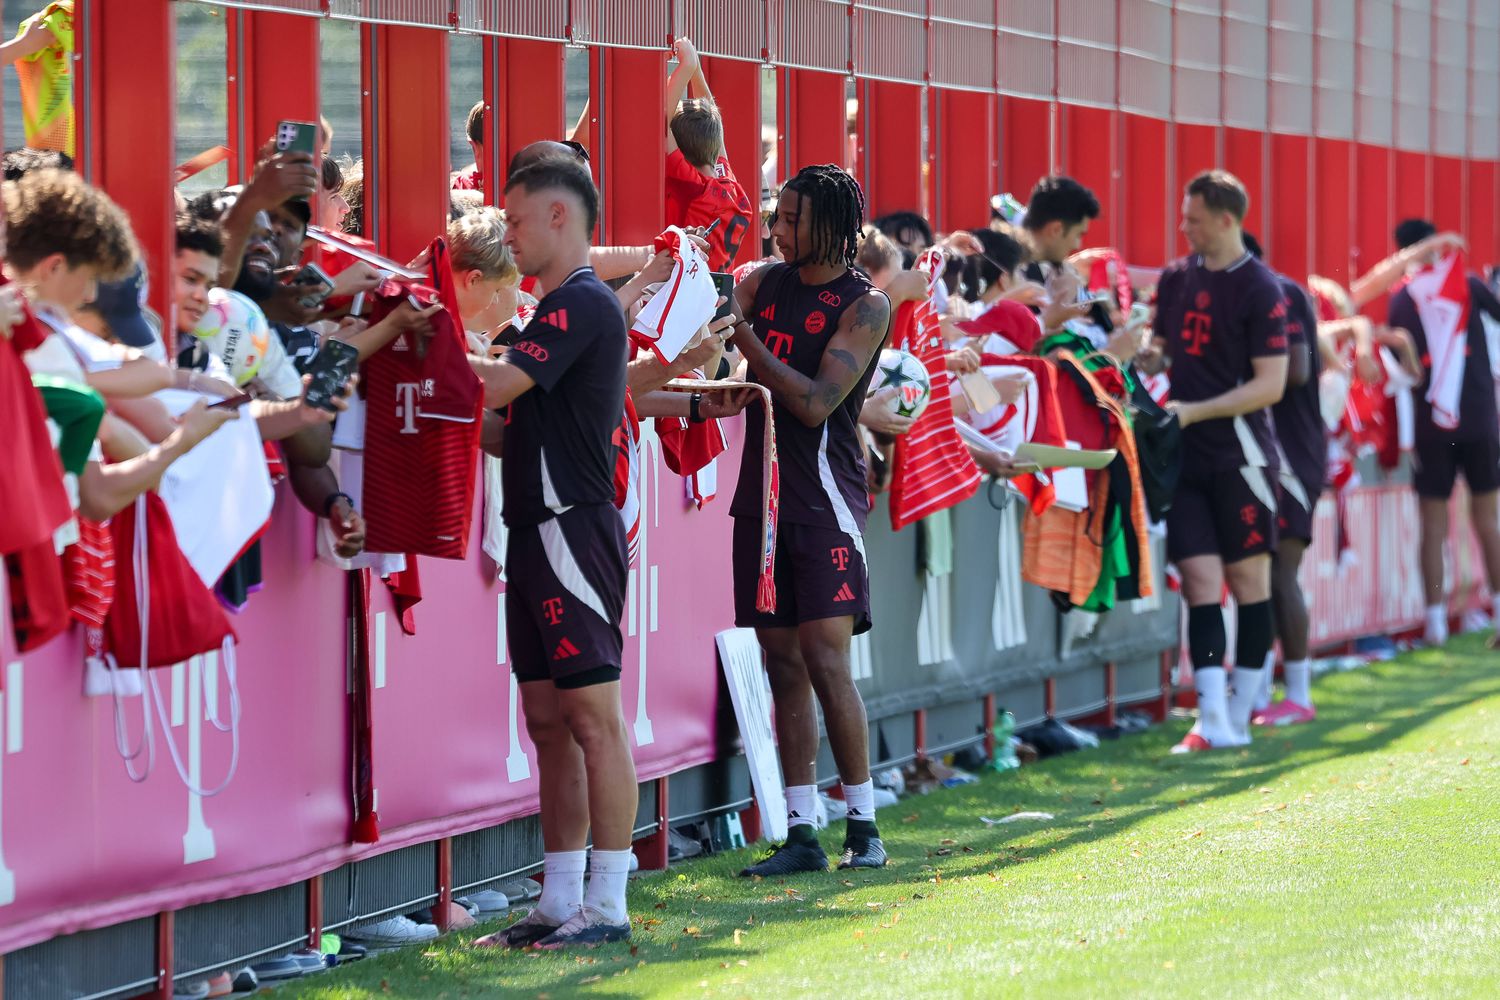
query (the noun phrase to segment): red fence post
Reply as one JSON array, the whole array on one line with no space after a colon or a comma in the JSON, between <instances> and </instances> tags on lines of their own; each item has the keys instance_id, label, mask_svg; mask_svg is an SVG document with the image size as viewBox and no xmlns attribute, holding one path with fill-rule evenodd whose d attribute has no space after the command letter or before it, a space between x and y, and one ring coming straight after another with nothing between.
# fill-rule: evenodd
<instances>
[{"instance_id":1,"label":"red fence post","mask_svg":"<svg viewBox=\"0 0 1500 1000\"><path fill-rule=\"evenodd\" d=\"M453 898L452 859L452 838L444 837L436 842L436 865L437 899L433 909L434 924L444 933L451 928L451 906Z\"/></svg>"},{"instance_id":2,"label":"red fence post","mask_svg":"<svg viewBox=\"0 0 1500 1000\"><path fill-rule=\"evenodd\" d=\"M534 141L565 138L565 82L564 47L561 43L505 38L494 42L504 62L502 92L496 98L503 110L498 116L501 130L492 133L501 144L501 167L521 148Z\"/></svg>"},{"instance_id":3,"label":"red fence post","mask_svg":"<svg viewBox=\"0 0 1500 1000\"><path fill-rule=\"evenodd\" d=\"M661 231L665 217L665 129L666 61L662 51L613 49L602 52L602 107L599 143L593 148L597 182L604 197L603 241L612 244L636 245L650 243Z\"/></svg>"},{"instance_id":4,"label":"red fence post","mask_svg":"<svg viewBox=\"0 0 1500 1000\"><path fill-rule=\"evenodd\" d=\"M993 761L995 757L996 747L994 732L997 714L996 699L994 693L989 693L983 696L982 704L984 745L986 759Z\"/></svg>"},{"instance_id":5,"label":"red fence post","mask_svg":"<svg viewBox=\"0 0 1500 1000\"><path fill-rule=\"evenodd\" d=\"M313 876L306 881L307 903L306 909L307 941L308 948L320 951L323 928L323 876L319 874Z\"/></svg>"},{"instance_id":6,"label":"red fence post","mask_svg":"<svg viewBox=\"0 0 1500 1000\"><path fill-rule=\"evenodd\" d=\"M365 64L373 66L369 103L371 124L364 134L365 163L374 165L375 239L385 253L401 261L416 256L433 238L445 232L449 206L448 34L444 32L414 27L377 26L366 31ZM366 195L368 231L372 199L367 169Z\"/></svg>"},{"instance_id":7,"label":"red fence post","mask_svg":"<svg viewBox=\"0 0 1500 1000\"><path fill-rule=\"evenodd\" d=\"M97 168L94 179L129 215L151 278L151 306L160 316L171 320L170 269L176 251L172 198L175 132L175 5L165 0L149 2L87 4L89 36L94 42L94 80L100 82L93 96L93 112L84 123Z\"/></svg>"},{"instance_id":8,"label":"red fence post","mask_svg":"<svg viewBox=\"0 0 1500 1000\"><path fill-rule=\"evenodd\" d=\"M173 985L175 920L173 911L163 911L157 915L155 950L155 959L157 971L157 979L154 992L150 996L155 1000L172 1000L174 993Z\"/></svg>"},{"instance_id":9,"label":"red fence post","mask_svg":"<svg viewBox=\"0 0 1500 1000\"><path fill-rule=\"evenodd\" d=\"M657 796L657 804L655 821L656 832L640 839L632 845L642 869L651 870L663 870L668 867L669 849L669 778L664 776L656 780Z\"/></svg>"}]
</instances>

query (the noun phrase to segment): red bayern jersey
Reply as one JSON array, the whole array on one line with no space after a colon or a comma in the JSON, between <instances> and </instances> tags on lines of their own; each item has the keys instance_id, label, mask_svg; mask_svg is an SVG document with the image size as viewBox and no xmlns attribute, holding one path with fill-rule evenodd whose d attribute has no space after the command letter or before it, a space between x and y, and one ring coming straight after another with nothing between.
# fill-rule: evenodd
<instances>
[{"instance_id":1,"label":"red bayern jersey","mask_svg":"<svg viewBox=\"0 0 1500 1000\"><path fill-rule=\"evenodd\" d=\"M425 306L440 301L446 308L431 319L435 331L424 352L404 333L362 365L366 403L365 476L362 504L367 526L367 546L371 551L408 553L460 559L466 555L476 484L483 385L468 363L466 336L460 321L445 241L435 239L430 252L432 287L390 282L377 291L372 322L378 322L410 294Z\"/></svg>"},{"instance_id":2,"label":"red bayern jersey","mask_svg":"<svg viewBox=\"0 0 1500 1000\"><path fill-rule=\"evenodd\" d=\"M727 159L721 155L715 164L713 177L706 176L688 162L678 149L668 155L666 166L666 222L668 226L688 227L718 225L707 237L709 264L714 271L722 272L737 255L741 243L749 231L754 212L747 194L735 177Z\"/></svg>"}]
</instances>

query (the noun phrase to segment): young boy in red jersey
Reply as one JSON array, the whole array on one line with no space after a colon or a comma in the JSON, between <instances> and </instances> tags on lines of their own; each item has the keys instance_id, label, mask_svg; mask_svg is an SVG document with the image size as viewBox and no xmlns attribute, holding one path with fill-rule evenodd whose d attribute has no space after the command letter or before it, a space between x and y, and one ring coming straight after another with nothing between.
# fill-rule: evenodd
<instances>
[{"instance_id":1,"label":"young boy in red jersey","mask_svg":"<svg viewBox=\"0 0 1500 1000\"><path fill-rule=\"evenodd\" d=\"M665 189L667 225L713 227L707 235L709 264L714 271L727 271L750 227L755 215L750 199L734 175L724 151L723 122L704 75L696 49L688 38L679 38L673 48L680 64L668 80L665 111L667 156ZM690 88L692 98L683 99Z\"/></svg>"}]
</instances>

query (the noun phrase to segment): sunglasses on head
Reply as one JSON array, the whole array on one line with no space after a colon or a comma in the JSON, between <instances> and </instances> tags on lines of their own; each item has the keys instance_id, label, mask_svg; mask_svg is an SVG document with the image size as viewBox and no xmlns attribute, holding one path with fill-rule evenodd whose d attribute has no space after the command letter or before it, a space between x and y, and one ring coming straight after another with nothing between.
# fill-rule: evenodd
<instances>
[{"instance_id":1,"label":"sunglasses on head","mask_svg":"<svg viewBox=\"0 0 1500 1000\"><path fill-rule=\"evenodd\" d=\"M562 144L573 150L580 160L586 163L590 163L590 156L588 150L580 143L574 140L564 140Z\"/></svg>"}]
</instances>

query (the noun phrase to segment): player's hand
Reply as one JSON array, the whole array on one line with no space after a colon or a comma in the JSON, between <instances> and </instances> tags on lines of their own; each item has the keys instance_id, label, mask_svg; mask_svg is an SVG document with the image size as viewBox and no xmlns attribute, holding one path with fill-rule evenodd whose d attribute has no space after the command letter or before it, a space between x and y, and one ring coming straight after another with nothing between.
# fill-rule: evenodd
<instances>
[{"instance_id":1,"label":"player's hand","mask_svg":"<svg viewBox=\"0 0 1500 1000\"><path fill-rule=\"evenodd\" d=\"M696 69L700 67L700 59L699 54L694 44L689 38L682 37L675 40L673 47L673 52L680 64Z\"/></svg>"},{"instance_id":2,"label":"player's hand","mask_svg":"<svg viewBox=\"0 0 1500 1000\"><path fill-rule=\"evenodd\" d=\"M1167 402L1164 407L1168 412L1177 415L1179 426L1185 428L1196 422L1196 406L1192 403L1174 399Z\"/></svg>"},{"instance_id":3,"label":"player's hand","mask_svg":"<svg viewBox=\"0 0 1500 1000\"><path fill-rule=\"evenodd\" d=\"M366 525L362 518L346 499L340 497L334 503L329 513L329 522L336 541L334 551L340 558L349 559L359 555L365 548Z\"/></svg>"},{"instance_id":4,"label":"player's hand","mask_svg":"<svg viewBox=\"0 0 1500 1000\"><path fill-rule=\"evenodd\" d=\"M268 142L260 151L260 161L250 182L241 194L241 200L248 203L247 207L257 210L268 210L284 204L287 200L311 198L317 191L321 174L310 153L298 151L275 151L274 142Z\"/></svg>"},{"instance_id":5,"label":"player's hand","mask_svg":"<svg viewBox=\"0 0 1500 1000\"><path fill-rule=\"evenodd\" d=\"M1030 470L1016 466L1009 457L986 449L972 449L971 454L975 461L984 472L996 478L1009 479L1023 474Z\"/></svg>"},{"instance_id":6,"label":"player's hand","mask_svg":"<svg viewBox=\"0 0 1500 1000\"><path fill-rule=\"evenodd\" d=\"M703 367L721 353L723 341L716 335L711 334L708 327L700 328L701 341L691 348L682 352L669 367L674 376ZM711 378L713 373L704 373Z\"/></svg>"},{"instance_id":7,"label":"player's hand","mask_svg":"<svg viewBox=\"0 0 1500 1000\"><path fill-rule=\"evenodd\" d=\"M867 397L860 414L859 423L873 431L893 437L908 433L914 423L914 419L896 414L889 404L899 395L895 386L886 386Z\"/></svg>"},{"instance_id":8,"label":"player's hand","mask_svg":"<svg viewBox=\"0 0 1500 1000\"><path fill-rule=\"evenodd\" d=\"M234 409L210 409L207 400L198 398L178 419L178 428L187 449L191 449L225 424L238 417L238 411Z\"/></svg>"},{"instance_id":9,"label":"player's hand","mask_svg":"<svg viewBox=\"0 0 1500 1000\"><path fill-rule=\"evenodd\" d=\"M333 277L334 288L329 297L341 298L374 291L383 280L382 273L372 265L364 261L356 261Z\"/></svg>"},{"instance_id":10,"label":"player's hand","mask_svg":"<svg viewBox=\"0 0 1500 1000\"><path fill-rule=\"evenodd\" d=\"M1048 298L1047 289L1039 283L1030 281L1024 281L1016 284L1001 294L1000 298L1016 301L1025 306L1039 308L1047 304Z\"/></svg>"},{"instance_id":11,"label":"player's hand","mask_svg":"<svg viewBox=\"0 0 1500 1000\"><path fill-rule=\"evenodd\" d=\"M1356 351L1354 368L1357 378L1363 383L1369 385L1375 385L1379 383L1384 373L1382 366L1373 351L1367 350Z\"/></svg>"},{"instance_id":12,"label":"player's hand","mask_svg":"<svg viewBox=\"0 0 1500 1000\"><path fill-rule=\"evenodd\" d=\"M735 317L731 314L712 319L703 329L718 341L721 345L732 336L736 323ZM721 296L717 301L716 310L728 300Z\"/></svg>"},{"instance_id":13,"label":"player's hand","mask_svg":"<svg viewBox=\"0 0 1500 1000\"><path fill-rule=\"evenodd\" d=\"M945 367L949 372L957 374L967 374L978 371L981 366L981 357L973 348L963 347L948 353L945 358Z\"/></svg>"},{"instance_id":14,"label":"player's hand","mask_svg":"<svg viewBox=\"0 0 1500 1000\"><path fill-rule=\"evenodd\" d=\"M441 302L419 309L408 300L400 303L388 315L387 320L393 323L399 331L413 334L417 338L424 340L431 337L435 331L431 320L443 309Z\"/></svg>"},{"instance_id":15,"label":"player's hand","mask_svg":"<svg viewBox=\"0 0 1500 1000\"><path fill-rule=\"evenodd\" d=\"M703 394L699 408L700 414L706 418L725 418L734 416L742 412L759 395L756 390L749 388L731 389L711 390Z\"/></svg>"},{"instance_id":16,"label":"player's hand","mask_svg":"<svg viewBox=\"0 0 1500 1000\"><path fill-rule=\"evenodd\" d=\"M344 386L331 397L330 404L335 408L331 411L309 405L306 398L308 388L312 380L312 375L304 375L302 379L303 392L299 399L298 414L303 425L312 426L333 422L339 413L348 411L349 401L357 386L360 377L356 374L351 376Z\"/></svg>"}]
</instances>

